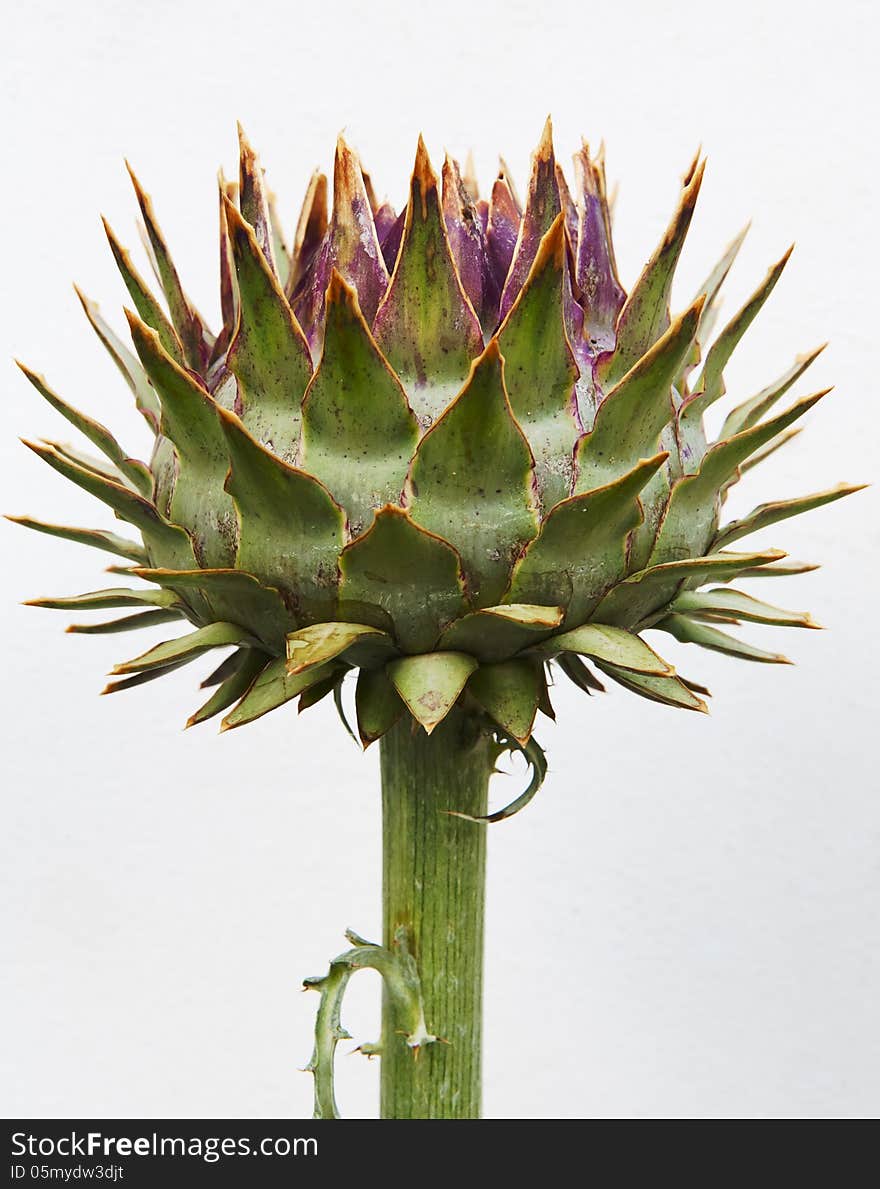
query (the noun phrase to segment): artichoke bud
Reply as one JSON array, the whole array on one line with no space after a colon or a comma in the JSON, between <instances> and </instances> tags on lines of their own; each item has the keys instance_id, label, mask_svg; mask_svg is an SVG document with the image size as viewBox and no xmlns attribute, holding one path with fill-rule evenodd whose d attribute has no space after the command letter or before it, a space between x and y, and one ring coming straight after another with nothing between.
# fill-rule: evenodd
<instances>
[{"instance_id":1,"label":"artichoke bud","mask_svg":"<svg viewBox=\"0 0 880 1189\"><path fill-rule=\"evenodd\" d=\"M226 712L223 728L239 726L297 697L302 710L333 692L357 669L356 728L365 747L406 714L429 733L458 703L505 745L528 751L537 710L551 714L547 678L552 665L587 693L604 688L592 669L645 698L681 708L706 709L699 692L641 639L643 628L660 628L679 640L755 661L781 661L725 630L742 622L814 627L808 615L779 610L728 586L736 578L804 572L777 550L738 552L729 547L747 534L856 490L846 486L761 506L742 520L722 524L724 495L742 472L790 439L794 424L824 393L800 399L780 412L776 405L819 352L802 358L777 381L731 410L718 441L707 440L702 414L725 394L723 368L785 268L786 254L732 320L710 339L719 291L743 237L734 240L689 306L672 314L672 284L704 172L698 159L687 172L669 227L628 294L617 277L603 159L583 145L575 155L571 189L556 159L548 120L521 203L503 162L487 198L481 198L473 172L448 156L439 179L420 138L406 204L400 211L378 198L353 149L338 140L331 189L320 171L311 180L292 243L287 246L261 166L242 131L238 186L220 180L221 327L215 334L184 291L148 195L132 172L148 255L164 299L156 297L109 226L106 233L128 294L132 351L81 294L86 315L122 375L155 439L148 464L132 459L105 427L69 406L36 373L22 369L37 391L93 445L101 459L55 442L30 445L51 467L107 504L140 539L19 518L28 527L115 553L140 584L36 603L76 610L126 607L125 617L72 631L121 631L169 620L189 620L194 630L116 667L114 690L158 677L215 648L233 649L206 683L213 692L189 724Z\"/></svg>"}]
</instances>

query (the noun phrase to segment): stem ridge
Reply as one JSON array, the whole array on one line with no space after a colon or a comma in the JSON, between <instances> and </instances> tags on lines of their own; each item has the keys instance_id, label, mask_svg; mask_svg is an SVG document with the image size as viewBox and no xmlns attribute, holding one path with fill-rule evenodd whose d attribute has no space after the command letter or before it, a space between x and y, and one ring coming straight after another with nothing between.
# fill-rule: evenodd
<instances>
[{"instance_id":1,"label":"stem ridge","mask_svg":"<svg viewBox=\"0 0 880 1189\"><path fill-rule=\"evenodd\" d=\"M449 1041L422 1049L416 1063L404 1037L395 1032L393 1000L383 983L383 1045L381 1079L381 1114L383 1118L478 1118L480 1113L483 940L485 900L486 831L449 814L449 809L476 818L486 813L489 776L498 751L481 724L457 706L430 736L402 719L380 742L383 804L383 943L388 949L402 928L419 972L425 1013L433 1031Z\"/></svg>"}]
</instances>

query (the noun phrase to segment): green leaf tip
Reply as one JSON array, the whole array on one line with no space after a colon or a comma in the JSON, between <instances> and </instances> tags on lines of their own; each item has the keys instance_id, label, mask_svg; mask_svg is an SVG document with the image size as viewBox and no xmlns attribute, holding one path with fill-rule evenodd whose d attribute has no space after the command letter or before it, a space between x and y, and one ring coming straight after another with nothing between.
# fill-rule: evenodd
<instances>
[{"instance_id":1,"label":"green leaf tip","mask_svg":"<svg viewBox=\"0 0 880 1189\"><path fill-rule=\"evenodd\" d=\"M685 709L708 714L709 710L706 704L682 679L675 675L663 676L659 675L641 674L603 662L597 661L597 667L611 679L629 691L648 700L674 708Z\"/></svg>"},{"instance_id":2,"label":"green leaf tip","mask_svg":"<svg viewBox=\"0 0 880 1189\"><path fill-rule=\"evenodd\" d=\"M415 720L430 734L450 712L478 664L471 655L453 652L441 652L401 658L388 663L386 671L395 688Z\"/></svg>"},{"instance_id":3,"label":"green leaf tip","mask_svg":"<svg viewBox=\"0 0 880 1189\"><path fill-rule=\"evenodd\" d=\"M711 623L701 622L679 614L672 614L660 621L657 626L661 630L667 631L682 643L692 643L712 651L716 651L742 659L760 663L792 665L792 661L782 654L769 652L751 645L715 628Z\"/></svg>"},{"instance_id":4,"label":"green leaf tip","mask_svg":"<svg viewBox=\"0 0 880 1189\"><path fill-rule=\"evenodd\" d=\"M129 457L106 427L69 405L48 386L44 377L16 359L16 365L40 395L103 454L122 477L143 495L149 496L152 489L152 477L149 470L144 464Z\"/></svg>"},{"instance_id":5,"label":"green leaf tip","mask_svg":"<svg viewBox=\"0 0 880 1189\"><path fill-rule=\"evenodd\" d=\"M615 348L599 362L600 376L606 388L618 382L660 337L670 324L669 306L673 279L703 180L705 160L695 164L686 175L677 208L662 241L649 260L624 304L617 323Z\"/></svg>"},{"instance_id":6,"label":"green leaf tip","mask_svg":"<svg viewBox=\"0 0 880 1189\"><path fill-rule=\"evenodd\" d=\"M96 334L125 380L135 399L136 407L147 422L154 434L158 431L161 408L144 370L132 352L125 345L101 316L98 304L87 297L75 284L74 289L89 322Z\"/></svg>"},{"instance_id":7,"label":"green leaf tip","mask_svg":"<svg viewBox=\"0 0 880 1189\"><path fill-rule=\"evenodd\" d=\"M171 319L188 365L196 370L207 362L207 345L202 322L184 291L164 237L157 222L151 198L143 189L129 162L125 160L125 164L131 180L144 222L148 243L159 280L171 313Z\"/></svg>"},{"instance_id":8,"label":"green leaf tip","mask_svg":"<svg viewBox=\"0 0 880 1189\"><path fill-rule=\"evenodd\" d=\"M194 657L213 648L236 644L252 640L248 633L236 625L225 623L217 623L204 626L185 636L155 646L142 655L113 667L110 675L122 675L151 669L162 668L175 661Z\"/></svg>"},{"instance_id":9,"label":"green leaf tip","mask_svg":"<svg viewBox=\"0 0 880 1189\"><path fill-rule=\"evenodd\" d=\"M174 329L160 305L132 264L128 251L122 246L106 219L102 218L103 226L115 260L131 299L139 315L159 336L164 348L173 359L183 366L187 365L183 347Z\"/></svg>"},{"instance_id":10,"label":"green leaf tip","mask_svg":"<svg viewBox=\"0 0 880 1189\"><path fill-rule=\"evenodd\" d=\"M600 623L590 623L553 637L535 649L540 655L552 657L564 652L572 652L640 674L664 676L674 674L674 668L662 658L636 634L612 625Z\"/></svg>"},{"instance_id":11,"label":"green leaf tip","mask_svg":"<svg viewBox=\"0 0 880 1189\"><path fill-rule=\"evenodd\" d=\"M185 725L187 729L206 721L233 705L245 696L269 662L270 657L256 649L244 648L236 651L224 663L230 662L227 673L216 686L213 693L203 705L189 717Z\"/></svg>"},{"instance_id":12,"label":"green leaf tip","mask_svg":"<svg viewBox=\"0 0 880 1189\"><path fill-rule=\"evenodd\" d=\"M285 657L277 657L267 664L247 691L221 723L221 733L254 721L269 712L289 702L311 686L324 680L333 670L333 665L321 666L293 675L287 673Z\"/></svg>"},{"instance_id":13,"label":"green leaf tip","mask_svg":"<svg viewBox=\"0 0 880 1189\"><path fill-rule=\"evenodd\" d=\"M5 515L5 519L38 532L97 548L142 564L147 562L147 554L141 545L104 530L72 527L55 525L26 516Z\"/></svg>"}]
</instances>

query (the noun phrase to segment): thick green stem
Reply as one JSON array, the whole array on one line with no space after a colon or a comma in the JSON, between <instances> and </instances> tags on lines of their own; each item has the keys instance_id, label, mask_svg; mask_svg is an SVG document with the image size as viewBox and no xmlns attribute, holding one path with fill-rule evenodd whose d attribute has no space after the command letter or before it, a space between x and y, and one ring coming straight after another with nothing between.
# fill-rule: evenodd
<instances>
[{"instance_id":1,"label":"thick green stem","mask_svg":"<svg viewBox=\"0 0 880 1189\"><path fill-rule=\"evenodd\" d=\"M402 925L418 968L428 1029L449 1043L430 1044L414 1053L398 1030L387 994L383 1003L383 1049L381 1079L381 1114L383 1118L478 1118L480 1113L483 934L484 928L486 827L452 817L443 811L456 810L474 815L485 814L491 762L490 742L458 711L454 711L430 736L404 719L382 738L384 945L390 949Z\"/></svg>"}]
</instances>

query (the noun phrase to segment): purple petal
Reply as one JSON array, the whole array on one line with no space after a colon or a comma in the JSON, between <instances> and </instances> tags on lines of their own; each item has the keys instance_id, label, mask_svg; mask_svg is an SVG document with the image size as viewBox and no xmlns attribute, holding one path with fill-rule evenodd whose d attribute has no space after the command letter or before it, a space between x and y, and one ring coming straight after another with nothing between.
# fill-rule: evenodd
<instances>
[{"instance_id":1,"label":"purple petal","mask_svg":"<svg viewBox=\"0 0 880 1189\"><path fill-rule=\"evenodd\" d=\"M484 296L488 269L486 242L474 204L463 182L457 163L447 155L442 172L442 208L451 250L464 290L481 320L484 315Z\"/></svg>"},{"instance_id":2,"label":"purple petal","mask_svg":"<svg viewBox=\"0 0 880 1189\"><path fill-rule=\"evenodd\" d=\"M487 291L485 298L486 320L486 330L497 320L497 308L500 302L500 295L512 261L519 230L520 213L506 177L499 175L494 184L487 216L487 229L486 233L488 266Z\"/></svg>"},{"instance_id":3,"label":"purple petal","mask_svg":"<svg viewBox=\"0 0 880 1189\"><path fill-rule=\"evenodd\" d=\"M579 217L575 276L585 314L585 333L592 340L596 352L613 349L617 319L625 300L625 294L618 280L611 236L610 216L605 184L604 166L601 160L591 161L588 146L584 145L574 159L579 195Z\"/></svg>"},{"instance_id":4,"label":"purple petal","mask_svg":"<svg viewBox=\"0 0 880 1189\"><path fill-rule=\"evenodd\" d=\"M525 209L521 221L515 253L505 282L501 300L500 313L502 319L514 302L528 274L537 253L539 243L550 227L561 210L561 206L555 171L555 160L552 143L552 126L548 117L539 145L532 157L532 169Z\"/></svg>"},{"instance_id":5,"label":"purple petal","mask_svg":"<svg viewBox=\"0 0 880 1189\"><path fill-rule=\"evenodd\" d=\"M406 212L405 207L387 230L381 241L381 247L388 271L392 273L396 262L404 229Z\"/></svg>"},{"instance_id":6,"label":"purple petal","mask_svg":"<svg viewBox=\"0 0 880 1189\"><path fill-rule=\"evenodd\" d=\"M357 293L360 306L368 322L372 320L388 285L389 276L382 253L364 180L357 157L341 137L337 144L334 172L333 212L328 232L307 273L301 293L294 303L295 312L313 350L322 341L326 290L334 266Z\"/></svg>"},{"instance_id":7,"label":"purple petal","mask_svg":"<svg viewBox=\"0 0 880 1189\"><path fill-rule=\"evenodd\" d=\"M315 170L311 177L298 220L294 241L292 256L292 263L287 288L288 298L296 294L307 271L314 260L328 229L327 199L328 185L326 176L319 170Z\"/></svg>"}]
</instances>

